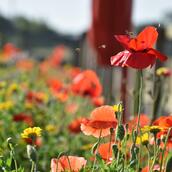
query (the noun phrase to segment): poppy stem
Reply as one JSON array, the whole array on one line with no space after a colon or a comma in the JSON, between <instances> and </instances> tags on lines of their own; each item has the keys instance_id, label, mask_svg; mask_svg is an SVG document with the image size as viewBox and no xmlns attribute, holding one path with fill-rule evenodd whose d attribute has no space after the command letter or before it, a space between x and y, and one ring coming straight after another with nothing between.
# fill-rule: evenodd
<instances>
[{"instance_id":1,"label":"poppy stem","mask_svg":"<svg viewBox=\"0 0 172 172\"><path fill-rule=\"evenodd\" d=\"M142 70L138 70L137 75L138 73L138 79L137 77L138 81L138 90L134 90L138 92L138 96L136 93L135 97L136 95L135 102L137 99L137 107L134 107L134 111L136 108L137 112L136 110L137 118L136 132L136 136L134 142L134 146L136 143L136 139L139 134L140 122L140 115L142 99L143 83L143 74ZM140 166L140 162L141 158L139 156L137 170L139 171ZM140 156L142 154L139 153ZM136 105L135 103L134 105ZM140 149L139 151L141 151Z\"/></svg>"},{"instance_id":2,"label":"poppy stem","mask_svg":"<svg viewBox=\"0 0 172 172\"><path fill-rule=\"evenodd\" d=\"M160 172L162 171L163 162L164 158L165 151L167 146L168 139L171 131L172 131L172 127L168 129L168 131L164 145L164 147L162 151L162 156L160 166Z\"/></svg>"},{"instance_id":3,"label":"poppy stem","mask_svg":"<svg viewBox=\"0 0 172 172\"><path fill-rule=\"evenodd\" d=\"M97 148L96 149L95 154L97 154L97 150L98 150L101 139L102 132L102 128L101 130L100 133L98 140ZM93 163L92 172L94 172L94 170L96 163L96 156Z\"/></svg>"},{"instance_id":4,"label":"poppy stem","mask_svg":"<svg viewBox=\"0 0 172 172\"><path fill-rule=\"evenodd\" d=\"M138 136L138 132L140 125L140 119L141 105L142 101L141 103L142 99L142 95L143 87L143 74L142 70L140 70L138 71L139 75L139 84L140 86L138 94L138 105L137 112L137 116L138 120L137 118L137 123L136 130Z\"/></svg>"}]
</instances>

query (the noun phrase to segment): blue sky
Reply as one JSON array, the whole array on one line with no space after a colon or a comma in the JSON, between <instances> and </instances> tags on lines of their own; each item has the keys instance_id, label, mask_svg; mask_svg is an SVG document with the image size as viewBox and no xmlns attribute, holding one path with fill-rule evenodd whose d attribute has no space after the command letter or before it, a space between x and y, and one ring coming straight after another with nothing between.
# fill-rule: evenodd
<instances>
[{"instance_id":1,"label":"blue sky","mask_svg":"<svg viewBox=\"0 0 172 172\"><path fill-rule=\"evenodd\" d=\"M57 30L63 33L78 34L85 30L90 26L91 20L91 0L0 0L0 13L10 17L16 15L23 15L29 18L32 18L36 20L41 20L47 23L56 30ZM134 0L133 7L133 18L132 16L133 23L138 24L148 21L155 21L161 23L163 16L166 11L172 11L172 0Z\"/></svg>"}]
</instances>

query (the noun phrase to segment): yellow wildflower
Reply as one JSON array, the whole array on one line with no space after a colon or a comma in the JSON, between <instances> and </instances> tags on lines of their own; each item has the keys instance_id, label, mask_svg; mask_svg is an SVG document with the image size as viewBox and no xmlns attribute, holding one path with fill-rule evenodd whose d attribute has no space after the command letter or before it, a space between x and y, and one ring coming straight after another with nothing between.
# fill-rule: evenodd
<instances>
[{"instance_id":1,"label":"yellow wildflower","mask_svg":"<svg viewBox=\"0 0 172 172\"><path fill-rule=\"evenodd\" d=\"M8 97L10 96L19 89L19 87L16 83L13 83L7 88L6 95Z\"/></svg>"},{"instance_id":2,"label":"yellow wildflower","mask_svg":"<svg viewBox=\"0 0 172 172\"><path fill-rule=\"evenodd\" d=\"M169 68L163 67L161 67L156 70L156 75L161 76L170 76L171 74L171 70Z\"/></svg>"},{"instance_id":3,"label":"yellow wildflower","mask_svg":"<svg viewBox=\"0 0 172 172\"><path fill-rule=\"evenodd\" d=\"M11 108L12 106L13 108L13 104L14 105L12 101L7 101L5 102L1 102L0 105L0 110L7 110Z\"/></svg>"},{"instance_id":4,"label":"yellow wildflower","mask_svg":"<svg viewBox=\"0 0 172 172\"><path fill-rule=\"evenodd\" d=\"M143 135L137 137L136 140L136 144L140 144L147 145L149 142L149 137L148 133L144 133Z\"/></svg>"},{"instance_id":5,"label":"yellow wildflower","mask_svg":"<svg viewBox=\"0 0 172 172\"><path fill-rule=\"evenodd\" d=\"M0 88L2 88L6 87L7 83L5 81L1 81L0 84Z\"/></svg>"},{"instance_id":6,"label":"yellow wildflower","mask_svg":"<svg viewBox=\"0 0 172 172\"><path fill-rule=\"evenodd\" d=\"M24 139L29 139L27 138L35 139L37 137L41 136L41 131L43 130L39 127L32 127L34 128L28 127L30 128L26 128L23 132L22 134L21 132L21 137Z\"/></svg>"},{"instance_id":7,"label":"yellow wildflower","mask_svg":"<svg viewBox=\"0 0 172 172\"><path fill-rule=\"evenodd\" d=\"M116 104L118 105L114 105L113 108L115 112L122 112L123 111L123 107L122 104Z\"/></svg>"},{"instance_id":8,"label":"yellow wildflower","mask_svg":"<svg viewBox=\"0 0 172 172\"><path fill-rule=\"evenodd\" d=\"M55 125L49 124L45 127L46 131L51 132L52 132L52 133L57 131L57 127Z\"/></svg>"},{"instance_id":9,"label":"yellow wildflower","mask_svg":"<svg viewBox=\"0 0 172 172\"><path fill-rule=\"evenodd\" d=\"M140 130L143 132L150 132L154 134L156 134L164 129L162 127L158 126L154 125L156 126L145 126Z\"/></svg>"}]
</instances>

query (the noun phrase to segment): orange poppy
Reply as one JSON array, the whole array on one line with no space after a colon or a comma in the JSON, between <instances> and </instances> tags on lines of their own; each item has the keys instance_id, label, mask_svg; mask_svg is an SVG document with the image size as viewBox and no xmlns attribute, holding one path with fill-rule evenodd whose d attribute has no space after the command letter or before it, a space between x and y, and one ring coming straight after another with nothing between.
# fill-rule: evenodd
<instances>
[{"instance_id":1,"label":"orange poppy","mask_svg":"<svg viewBox=\"0 0 172 172\"><path fill-rule=\"evenodd\" d=\"M80 72L81 74L81 69L78 67L72 67L69 71L70 72L70 76L73 78L76 77Z\"/></svg>"},{"instance_id":2,"label":"orange poppy","mask_svg":"<svg viewBox=\"0 0 172 172\"><path fill-rule=\"evenodd\" d=\"M72 91L77 94L84 95L88 95L92 97L96 97L101 95L102 91L102 87L100 83L99 79L97 75L94 71L90 70L86 70L82 72L75 77L71 86Z\"/></svg>"},{"instance_id":3,"label":"orange poppy","mask_svg":"<svg viewBox=\"0 0 172 172\"><path fill-rule=\"evenodd\" d=\"M30 91L26 94L26 100L30 102L39 103L41 103L46 102L48 97L47 96L44 92L40 92Z\"/></svg>"},{"instance_id":4,"label":"orange poppy","mask_svg":"<svg viewBox=\"0 0 172 172\"><path fill-rule=\"evenodd\" d=\"M157 136L158 138L162 138L167 135L168 130L171 126L172 128L172 116L162 116L160 117L152 123L154 124L152 125L156 125L161 127L165 129L164 130L158 133ZM171 131L169 136L167 144L167 148L172 148L172 131ZM163 147L163 143L162 142L161 147Z\"/></svg>"},{"instance_id":5,"label":"orange poppy","mask_svg":"<svg viewBox=\"0 0 172 172\"><path fill-rule=\"evenodd\" d=\"M111 161L113 156L112 147L113 144L109 142L107 143L100 144L100 145L98 149L98 153L99 153L103 160L108 161L108 162Z\"/></svg>"},{"instance_id":6,"label":"orange poppy","mask_svg":"<svg viewBox=\"0 0 172 172\"><path fill-rule=\"evenodd\" d=\"M160 117L153 122L153 125L157 125L163 127L172 127L172 116L162 116Z\"/></svg>"},{"instance_id":7,"label":"orange poppy","mask_svg":"<svg viewBox=\"0 0 172 172\"><path fill-rule=\"evenodd\" d=\"M88 161L83 158L84 157L71 156L63 156L58 159L53 158L51 161L51 172L61 172L66 171L79 172L79 170L80 170L85 167L85 166L87 162Z\"/></svg>"},{"instance_id":8,"label":"orange poppy","mask_svg":"<svg viewBox=\"0 0 172 172\"><path fill-rule=\"evenodd\" d=\"M53 92L57 92L61 90L63 87L62 81L61 83L59 80L58 80L54 78L52 78L47 81L48 85L49 86L51 91Z\"/></svg>"},{"instance_id":9,"label":"orange poppy","mask_svg":"<svg viewBox=\"0 0 172 172\"><path fill-rule=\"evenodd\" d=\"M15 46L14 44L10 43L6 43L3 47L3 52L6 58L8 58L14 55L16 55L16 53L20 52L20 49L16 47Z\"/></svg>"},{"instance_id":10,"label":"orange poppy","mask_svg":"<svg viewBox=\"0 0 172 172\"><path fill-rule=\"evenodd\" d=\"M82 121L81 128L82 132L86 135L91 135L97 138L102 137L104 137L110 135L110 128L116 128L117 124L117 119L115 118L115 114L114 110L112 106L105 105L100 107L99 107L92 111L90 119L85 119Z\"/></svg>"},{"instance_id":11,"label":"orange poppy","mask_svg":"<svg viewBox=\"0 0 172 172\"><path fill-rule=\"evenodd\" d=\"M141 114L140 117L140 127L145 127L143 126L149 125L150 121L149 117L145 114ZM137 124L138 120L138 117L136 117L134 118L128 122L129 126L129 130L131 130L135 128Z\"/></svg>"}]
</instances>

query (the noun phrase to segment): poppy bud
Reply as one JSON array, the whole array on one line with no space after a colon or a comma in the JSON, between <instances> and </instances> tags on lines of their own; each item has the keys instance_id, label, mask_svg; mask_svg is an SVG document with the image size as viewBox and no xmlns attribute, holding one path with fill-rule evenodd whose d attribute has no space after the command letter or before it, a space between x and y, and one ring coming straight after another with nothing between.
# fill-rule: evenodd
<instances>
[{"instance_id":1,"label":"poppy bud","mask_svg":"<svg viewBox=\"0 0 172 172\"><path fill-rule=\"evenodd\" d=\"M137 137L137 133L134 129L132 132L132 139L134 143Z\"/></svg>"},{"instance_id":2,"label":"poppy bud","mask_svg":"<svg viewBox=\"0 0 172 172\"><path fill-rule=\"evenodd\" d=\"M114 156L116 159L118 151L118 147L115 143L112 147Z\"/></svg>"},{"instance_id":3,"label":"poppy bud","mask_svg":"<svg viewBox=\"0 0 172 172\"><path fill-rule=\"evenodd\" d=\"M121 124L122 125L118 125L116 131L116 139L122 141L125 135L125 130L123 125Z\"/></svg>"},{"instance_id":4,"label":"poppy bud","mask_svg":"<svg viewBox=\"0 0 172 172\"><path fill-rule=\"evenodd\" d=\"M31 146L32 145L27 145L27 152L28 158L32 161L36 163L37 159L37 155L35 147Z\"/></svg>"}]
</instances>

